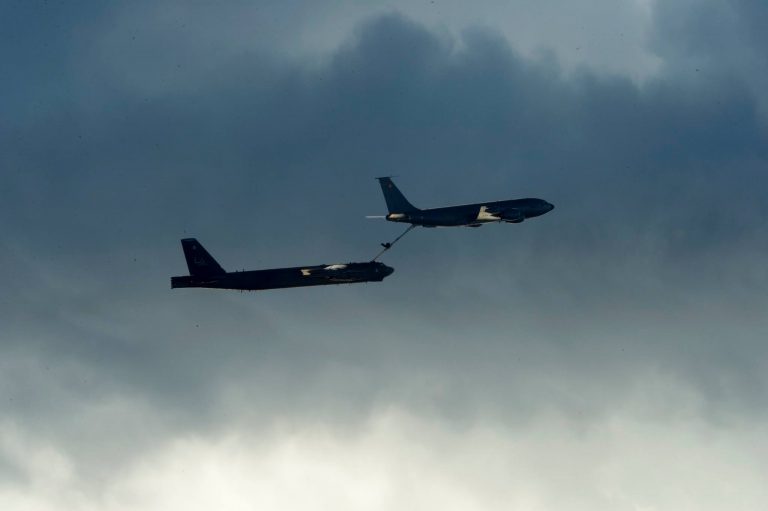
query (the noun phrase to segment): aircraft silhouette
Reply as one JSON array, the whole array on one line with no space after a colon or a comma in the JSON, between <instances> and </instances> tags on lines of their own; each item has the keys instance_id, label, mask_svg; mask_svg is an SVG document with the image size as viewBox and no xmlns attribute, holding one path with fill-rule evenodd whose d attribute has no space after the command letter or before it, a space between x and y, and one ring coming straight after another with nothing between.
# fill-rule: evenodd
<instances>
[{"instance_id":1,"label":"aircraft silhouette","mask_svg":"<svg viewBox=\"0 0 768 511\"><path fill-rule=\"evenodd\" d=\"M471 227L479 227L484 224L494 222L519 223L529 218L540 216L554 209L553 205L544 200L536 198L528 198L476 203L427 209L419 209L412 205L399 190L389 176L378 178L388 209L388 213L384 218L391 222L408 223L415 226L432 227L466 226Z\"/></svg>"},{"instance_id":2,"label":"aircraft silhouette","mask_svg":"<svg viewBox=\"0 0 768 511\"><path fill-rule=\"evenodd\" d=\"M333 264L246 271L226 272L219 264L195 238L181 239L181 242L190 275L171 277L171 288L185 288L194 287L241 290L262 290L284 288L368 282L379 282L393 273L394 269L379 262L374 261L359 263Z\"/></svg>"}]
</instances>

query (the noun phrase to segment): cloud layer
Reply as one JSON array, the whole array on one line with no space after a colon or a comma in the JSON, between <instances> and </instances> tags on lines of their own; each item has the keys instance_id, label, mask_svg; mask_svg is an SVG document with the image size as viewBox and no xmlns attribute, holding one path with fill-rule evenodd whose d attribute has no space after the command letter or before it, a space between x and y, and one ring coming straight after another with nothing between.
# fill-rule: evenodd
<instances>
[{"instance_id":1,"label":"cloud layer","mask_svg":"<svg viewBox=\"0 0 768 511\"><path fill-rule=\"evenodd\" d=\"M234 508L416 508L635 509L719 509L739 495L737 509L762 509L766 498L753 474L765 469L757 443L765 429L766 239L766 127L758 3L738 2L705 10L698 2L624 7L648 10L647 42L628 53L652 56L658 64L637 74L597 58L575 66L553 41L553 51L535 52L491 26L458 27L455 15L346 10L347 17L285 24L322 50L306 48L280 33L248 31L246 20L283 16L285 7L198 9L165 2L82 14L34 4L6 7L6 34L20 50L13 55L18 72L2 88L10 112L0 129L4 284L0 299L0 399L0 507L18 509L183 508L221 503ZM414 231L384 258L398 271L383 284L252 294L169 291L167 277L186 271L177 238L197 235L227 270L368 259L399 230L363 217L385 209L373 176L392 173L410 200L421 207L520 196L542 197L558 206L552 214L521 225ZM327 39L337 25L345 37Z\"/></svg>"}]
</instances>

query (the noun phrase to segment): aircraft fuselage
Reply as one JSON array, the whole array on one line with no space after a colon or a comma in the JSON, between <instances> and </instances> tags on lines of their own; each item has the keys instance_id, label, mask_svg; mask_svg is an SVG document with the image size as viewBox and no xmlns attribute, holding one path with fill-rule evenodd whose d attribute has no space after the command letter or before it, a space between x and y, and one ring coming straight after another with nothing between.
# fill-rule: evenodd
<instances>
[{"instance_id":1,"label":"aircraft fuselage","mask_svg":"<svg viewBox=\"0 0 768 511\"><path fill-rule=\"evenodd\" d=\"M171 278L171 288L180 288L197 287L208 288L242 290L260 290L363 282L381 282L386 277L392 274L394 270L390 267L378 262L337 264L230 272L213 275L201 275L179 276Z\"/></svg>"},{"instance_id":2,"label":"aircraft fuselage","mask_svg":"<svg viewBox=\"0 0 768 511\"><path fill-rule=\"evenodd\" d=\"M536 198L530 198L496 201L426 209L419 209L409 202L389 177L378 178L388 209L388 214L385 218L390 221L428 227L468 226L474 227L493 222L519 223L529 218L540 216L554 209L553 205L544 200Z\"/></svg>"},{"instance_id":3,"label":"aircraft fuselage","mask_svg":"<svg viewBox=\"0 0 768 511\"><path fill-rule=\"evenodd\" d=\"M487 223L496 222L519 223L527 219L542 215L552 210L554 206L542 199L530 198L499 201L408 211L400 213L392 212L386 215L386 219L393 222L409 223L426 227L477 226Z\"/></svg>"}]
</instances>

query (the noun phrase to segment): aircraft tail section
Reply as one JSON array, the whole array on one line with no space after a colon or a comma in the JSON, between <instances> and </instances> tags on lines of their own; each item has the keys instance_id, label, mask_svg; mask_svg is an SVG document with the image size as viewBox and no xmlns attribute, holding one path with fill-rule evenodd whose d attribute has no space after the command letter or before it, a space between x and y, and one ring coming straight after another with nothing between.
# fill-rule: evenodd
<instances>
[{"instance_id":1,"label":"aircraft tail section","mask_svg":"<svg viewBox=\"0 0 768 511\"><path fill-rule=\"evenodd\" d=\"M418 209L410 203L395 185L390 177L382 177L377 178L381 186L382 190L389 212L390 213L405 213L419 211Z\"/></svg>"},{"instance_id":2,"label":"aircraft tail section","mask_svg":"<svg viewBox=\"0 0 768 511\"><path fill-rule=\"evenodd\" d=\"M208 277L227 273L219 264L195 238L181 239L181 243L189 270L190 276Z\"/></svg>"}]
</instances>

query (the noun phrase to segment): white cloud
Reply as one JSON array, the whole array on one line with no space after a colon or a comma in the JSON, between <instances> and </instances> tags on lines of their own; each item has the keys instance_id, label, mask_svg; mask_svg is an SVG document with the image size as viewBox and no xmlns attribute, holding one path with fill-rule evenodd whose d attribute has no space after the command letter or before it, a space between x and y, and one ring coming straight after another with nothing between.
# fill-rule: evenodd
<instances>
[{"instance_id":1,"label":"white cloud","mask_svg":"<svg viewBox=\"0 0 768 511\"><path fill-rule=\"evenodd\" d=\"M215 433L177 436L123 466L110 467L102 487L79 480L73 468L78 464L50 447L37 444L8 424L2 425L3 453L24 471L26 482L6 483L0 491L1 509L58 510L231 510L269 509L292 510L334 509L339 510L478 510L511 509L534 510L759 510L768 507L768 497L761 476L768 468L764 441L768 426L763 421L707 420L701 414L701 398L690 389L668 379L647 380L626 404L598 419L582 422L555 409L540 410L524 424L512 425L481 419L462 427L445 420L397 407L378 410L357 430L320 423L296 422L285 416L265 430L236 422L228 430Z\"/></svg>"}]
</instances>

